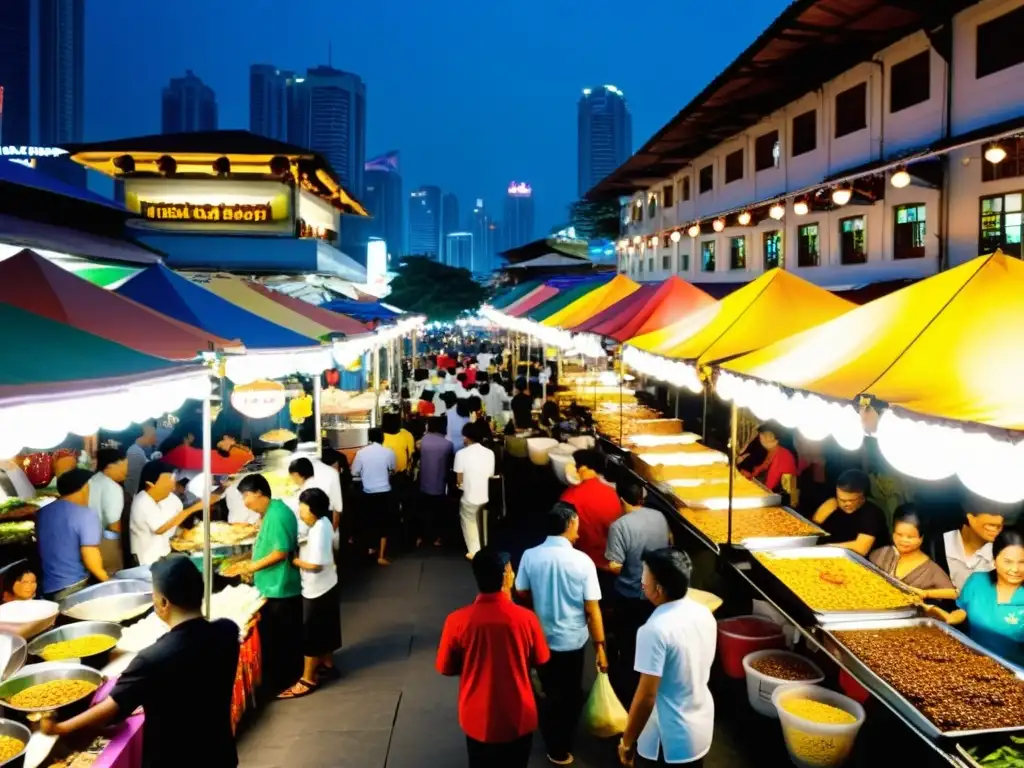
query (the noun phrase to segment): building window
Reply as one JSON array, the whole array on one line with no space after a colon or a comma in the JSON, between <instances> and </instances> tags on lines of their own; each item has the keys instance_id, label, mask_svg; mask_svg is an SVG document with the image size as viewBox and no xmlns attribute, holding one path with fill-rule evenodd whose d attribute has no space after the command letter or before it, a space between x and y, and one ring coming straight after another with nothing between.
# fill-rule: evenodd
<instances>
[{"instance_id":1,"label":"building window","mask_svg":"<svg viewBox=\"0 0 1024 768\"><path fill-rule=\"evenodd\" d=\"M1009 68L1024 62L1024 47L1020 44L1024 33L1024 5L1010 12L978 26L976 41L976 78L980 79L986 76Z\"/></svg>"},{"instance_id":2,"label":"building window","mask_svg":"<svg viewBox=\"0 0 1024 768\"><path fill-rule=\"evenodd\" d=\"M648 271L652 273L654 272L654 258L653 256L648 259Z\"/></svg>"},{"instance_id":3,"label":"building window","mask_svg":"<svg viewBox=\"0 0 1024 768\"><path fill-rule=\"evenodd\" d=\"M839 223L840 237L840 264L861 264L867 262L865 231L865 216L856 216L841 219Z\"/></svg>"},{"instance_id":4,"label":"building window","mask_svg":"<svg viewBox=\"0 0 1024 768\"><path fill-rule=\"evenodd\" d=\"M757 137L755 141L755 172L778 167L780 161L779 132L775 130Z\"/></svg>"},{"instance_id":5,"label":"building window","mask_svg":"<svg viewBox=\"0 0 1024 768\"><path fill-rule=\"evenodd\" d=\"M744 174L744 152L742 148L727 155L725 159L725 183L728 184L743 178Z\"/></svg>"},{"instance_id":6,"label":"building window","mask_svg":"<svg viewBox=\"0 0 1024 768\"><path fill-rule=\"evenodd\" d=\"M896 64L891 68L890 91L890 113L895 113L912 106L927 101L930 97L930 73L931 51L928 49L920 53Z\"/></svg>"},{"instance_id":7,"label":"building window","mask_svg":"<svg viewBox=\"0 0 1024 768\"><path fill-rule=\"evenodd\" d=\"M698 184L699 194L704 194L711 191L713 188L713 181L714 177L713 170L713 165L709 165L700 169L699 173Z\"/></svg>"},{"instance_id":8,"label":"building window","mask_svg":"<svg viewBox=\"0 0 1024 768\"><path fill-rule=\"evenodd\" d=\"M998 143L1007 153L1003 161L997 164L988 161L982 158L982 180L986 182L1024 176L1024 139L1016 138L1000 139ZM989 145L982 146L982 156Z\"/></svg>"},{"instance_id":9,"label":"building window","mask_svg":"<svg viewBox=\"0 0 1024 768\"><path fill-rule=\"evenodd\" d=\"M988 254L1000 249L1005 253L1021 258L1021 247L1022 204L1024 193L1017 192L1003 195L981 198L980 234L979 249L982 254Z\"/></svg>"},{"instance_id":10,"label":"building window","mask_svg":"<svg viewBox=\"0 0 1024 768\"><path fill-rule=\"evenodd\" d=\"M782 234L779 230L765 232L763 235L763 245L764 253L763 258L765 270L782 267L784 266L784 258Z\"/></svg>"},{"instance_id":11,"label":"building window","mask_svg":"<svg viewBox=\"0 0 1024 768\"><path fill-rule=\"evenodd\" d=\"M909 204L895 207L894 244L893 255L894 259L922 258L925 254L926 214L926 209L924 204Z\"/></svg>"},{"instance_id":12,"label":"building window","mask_svg":"<svg viewBox=\"0 0 1024 768\"><path fill-rule=\"evenodd\" d=\"M735 270L741 270L746 268L746 236L730 237L730 269Z\"/></svg>"},{"instance_id":13,"label":"building window","mask_svg":"<svg viewBox=\"0 0 1024 768\"><path fill-rule=\"evenodd\" d=\"M682 178L680 182L680 197L682 202L688 202L691 198L691 181L688 175Z\"/></svg>"},{"instance_id":14,"label":"building window","mask_svg":"<svg viewBox=\"0 0 1024 768\"><path fill-rule=\"evenodd\" d=\"M642 201L638 200L634 202L632 210L632 222L639 222L643 220L643 205Z\"/></svg>"},{"instance_id":15,"label":"building window","mask_svg":"<svg viewBox=\"0 0 1024 768\"><path fill-rule=\"evenodd\" d=\"M690 267L689 260L689 253L680 253L680 272L688 272Z\"/></svg>"},{"instance_id":16,"label":"building window","mask_svg":"<svg viewBox=\"0 0 1024 768\"><path fill-rule=\"evenodd\" d=\"M662 198L662 207L667 209L673 207L675 203L674 198L674 186L670 184L663 187Z\"/></svg>"},{"instance_id":17,"label":"building window","mask_svg":"<svg viewBox=\"0 0 1024 768\"><path fill-rule=\"evenodd\" d=\"M657 215L658 199L656 193L651 193L648 198L648 204L647 219L652 219Z\"/></svg>"},{"instance_id":18,"label":"building window","mask_svg":"<svg viewBox=\"0 0 1024 768\"><path fill-rule=\"evenodd\" d=\"M812 267L820 265L820 248L819 225L816 223L799 226L798 230L797 255L798 267Z\"/></svg>"},{"instance_id":19,"label":"building window","mask_svg":"<svg viewBox=\"0 0 1024 768\"><path fill-rule=\"evenodd\" d=\"M644 271L644 260L641 256L638 260L638 264L637 266L639 275L642 275Z\"/></svg>"},{"instance_id":20,"label":"building window","mask_svg":"<svg viewBox=\"0 0 1024 768\"><path fill-rule=\"evenodd\" d=\"M701 269L705 272L715 272L715 241L705 241L701 243L701 252L702 262Z\"/></svg>"},{"instance_id":21,"label":"building window","mask_svg":"<svg viewBox=\"0 0 1024 768\"><path fill-rule=\"evenodd\" d=\"M862 83L838 94L835 100L835 137L838 138L860 130L867 127L866 96L866 83Z\"/></svg>"},{"instance_id":22,"label":"building window","mask_svg":"<svg viewBox=\"0 0 1024 768\"><path fill-rule=\"evenodd\" d=\"M671 256L665 254L662 258L662 270L667 271L671 271Z\"/></svg>"},{"instance_id":23,"label":"building window","mask_svg":"<svg viewBox=\"0 0 1024 768\"><path fill-rule=\"evenodd\" d=\"M816 149L816 110L811 110L793 118L792 124L791 147L791 156L795 157L812 151Z\"/></svg>"}]
</instances>

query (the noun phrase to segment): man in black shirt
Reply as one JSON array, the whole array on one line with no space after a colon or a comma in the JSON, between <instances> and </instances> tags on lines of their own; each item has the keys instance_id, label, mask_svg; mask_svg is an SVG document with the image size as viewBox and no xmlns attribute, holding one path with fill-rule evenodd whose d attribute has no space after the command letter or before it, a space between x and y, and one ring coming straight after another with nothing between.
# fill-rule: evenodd
<instances>
[{"instance_id":1,"label":"man in black shirt","mask_svg":"<svg viewBox=\"0 0 1024 768\"><path fill-rule=\"evenodd\" d=\"M840 475L836 484L836 496L822 503L812 519L830 536L820 543L846 548L866 557L871 550L890 543L889 523L882 509L866 498L871 485L868 476L862 470L850 469Z\"/></svg>"},{"instance_id":2,"label":"man in black shirt","mask_svg":"<svg viewBox=\"0 0 1024 768\"><path fill-rule=\"evenodd\" d=\"M525 378L520 377L515 383L516 394L512 397L510 406L513 416L515 427L520 430L529 429L533 424L532 411L533 401L529 393L528 383Z\"/></svg>"},{"instance_id":3,"label":"man in black shirt","mask_svg":"<svg viewBox=\"0 0 1024 768\"><path fill-rule=\"evenodd\" d=\"M185 555L169 555L152 566L154 610L171 630L151 646L140 652L121 676L109 695L84 713L61 723L46 719L42 724L43 733L60 736L85 728L98 728L113 720L129 716L140 706L145 710L142 768L167 768L187 765L191 768L236 768L238 762L231 720L231 700L239 656L239 632L236 623L226 619L208 622L202 617L203 581L200 572Z\"/></svg>"}]
</instances>

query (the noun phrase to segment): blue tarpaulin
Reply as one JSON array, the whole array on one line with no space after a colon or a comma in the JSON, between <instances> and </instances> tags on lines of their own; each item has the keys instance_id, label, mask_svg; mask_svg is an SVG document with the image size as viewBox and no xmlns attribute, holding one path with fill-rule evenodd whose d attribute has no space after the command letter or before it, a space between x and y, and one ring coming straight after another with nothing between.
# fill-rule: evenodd
<instances>
[{"instance_id":1,"label":"blue tarpaulin","mask_svg":"<svg viewBox=\"0 0 1024 768\"><path fill-rule=\"evenodd\" d=\"M86 188L81 188L48 175L42 171L27 167L19 163L7 161L0 163L0 182L11 183L38 189L123 211L125 207L111 199L93 192Z\"/></svg>"},{"instance_id":2,"label":"blue tarpaulin","mask_svg":"<svg viewBox=\"0 0 1024 768\"><path fill-rule=\"evenodd\" d=\"M153 265L134 276L117 289L117 293L180 321L196 326L210 333L229 339L241 339L246 347L252 349L304 347L317 345L317 341L271 322L232 303L179 275L162 265Z\"/></svg>"},{"instance_id":3,"label":"blue tarpaulin","mask_svg":"<svg viewBox=\"0 0 1024 768\"><path fill-rule=\"evenodd\" d=\"M363 322L369 322L375 320L387 322L398 317L399 313L384 306L379 302L363 302L345 299L337 299L320 305L322 308L353 317Z\"/></svg>"}]
</instances>

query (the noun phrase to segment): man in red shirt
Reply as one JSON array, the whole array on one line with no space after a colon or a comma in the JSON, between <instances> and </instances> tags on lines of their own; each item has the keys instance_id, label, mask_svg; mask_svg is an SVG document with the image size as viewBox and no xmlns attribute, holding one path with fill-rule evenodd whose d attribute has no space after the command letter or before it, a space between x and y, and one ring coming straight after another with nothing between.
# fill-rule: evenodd
<instances>
[{"instance_id":1,"label":"man in red shirt","mask_svg":"<svg viewBox=\"0 0 1024 768\"><path fill-rule=\"evenodd\" d=\"M598 451L585 449L574 452L573 457L581 483L565 491L560 500L575 506L579 519L579 536L575 546L593 560L602 582L602 594L613 595L612 588L616 575L611 571L605 555L610 525L623 514L622 504L614 487L604 482L602 478L606 465L605 456Z\"/></svg>"},{"instance_id":2,"label":"man in red shirt","mask_svg":"<svg viewBox=\"0 0 1024 768\"><path fill-rule=\"evenodd\" d=\"M514 574L507 554L484 548L473 557L472 566L480 593L473 604L457 610L447 617L438 649L436 668L444 676L459 676L459 723L466 734L470 768L526 768L531 753L533 734L539 723L529 669L548 663L550 653L539 621L532 611L514 604L511 599Z\"/></svg>"}]
</instances>

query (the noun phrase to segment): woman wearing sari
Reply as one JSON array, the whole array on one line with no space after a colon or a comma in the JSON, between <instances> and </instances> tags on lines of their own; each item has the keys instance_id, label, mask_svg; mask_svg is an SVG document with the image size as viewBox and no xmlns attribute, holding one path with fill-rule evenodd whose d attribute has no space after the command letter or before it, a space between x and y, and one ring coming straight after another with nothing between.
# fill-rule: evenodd
<instances>
[{"instance_id":1,"label":"woman wearing sari","mask_svg":"<svg viewBox=\"0 0 1024 768\"><path fill-rule=\"evenodd\" d=\"M870 561L883 572L898 579L908 586L921 598L933 600L956 600L957 591L949 577L936 562L921 550L923 540L921 519L914 504L907 503L898 507L894 515L893 544L875 549L869 555Z\"/></svg>"}]
</instances>

